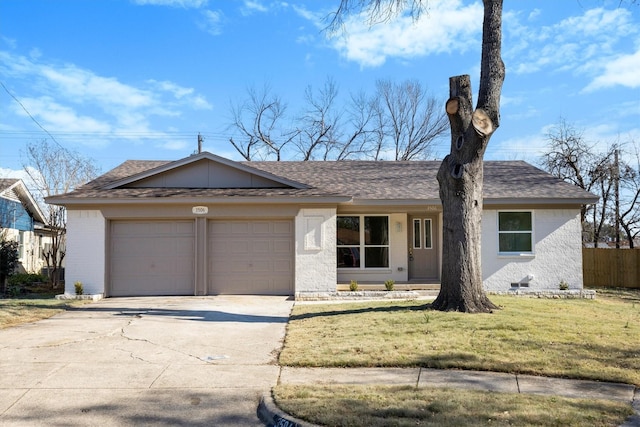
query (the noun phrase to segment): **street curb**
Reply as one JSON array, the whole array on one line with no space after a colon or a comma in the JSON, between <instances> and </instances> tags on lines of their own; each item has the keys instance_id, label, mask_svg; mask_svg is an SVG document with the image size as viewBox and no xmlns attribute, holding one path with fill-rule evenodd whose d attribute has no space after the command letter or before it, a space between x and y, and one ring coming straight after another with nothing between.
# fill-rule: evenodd
<instances>
[{"instance_id":1,"label":"street curb","mask_svg":"<svg viewBox=\"0 0 640 427\"><path fill-rule=\"evenodd\" d=\"M276 405L270 392L262 394L257 410L257 414L260 420L268 427L320 427L318 426L298 419L280 410Z\"/></svg>"},{"instance_id":2,"label":"street curb","mask_svg":"<svg viewBox=\"0 0 640 427\"><path fill-rule=\"evenodd\" d=\"M640 427L640 388L636 387L634 393L634 397L632 402L632 406L635 411L635 414L628 418L620 427Z\"/></svg>"}]
</instances>

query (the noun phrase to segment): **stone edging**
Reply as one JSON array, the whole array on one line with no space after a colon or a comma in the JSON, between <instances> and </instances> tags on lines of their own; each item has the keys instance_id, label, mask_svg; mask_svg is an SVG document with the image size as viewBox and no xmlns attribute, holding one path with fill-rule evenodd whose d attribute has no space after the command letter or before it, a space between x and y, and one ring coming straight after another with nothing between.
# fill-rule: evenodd
<instances>
[{"instance_id":1,"label":"stone edging","mask_svg":"<svg viewBox=\"0 0 640 427\"><path fill-rule=\"evenodd\" d=\"M80 295L70 294L64 293L66 294L59 294L54 297L58 300L86 300L97 301L103 299L104 295L102 294L86 294Z\"/></svg>"},{"instance_id":2,"label":"stone edging","mask_svg":"<svg viewBox=\"0 0 640 427\"><path fill-rule=\"evenodd\" d=\"M320 301L343 300L361 300L384 299L403 299L407 300L418 299L421 295L415 291L336 291L334 292L297 292L295 295L295 301Z\"/></svg>"},{"instance_id":3,"label":"stone edging","mask_svg":"<svg viewBox=\"0 0 640 427\"><path fill-rule=\"evenodd\" d=\"M596 290L545 290L523 289L512 289L514 290L498 291L487 291L487 294L502 295L507 295L532 298L561 299L596 299Z\"/></svg>"}]
</instances>

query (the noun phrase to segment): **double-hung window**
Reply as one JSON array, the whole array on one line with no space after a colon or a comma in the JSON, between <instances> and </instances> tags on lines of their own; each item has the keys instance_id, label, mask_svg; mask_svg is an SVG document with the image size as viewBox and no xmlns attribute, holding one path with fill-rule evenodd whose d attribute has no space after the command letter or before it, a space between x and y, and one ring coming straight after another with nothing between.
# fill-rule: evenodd
<instances>
[{"instance_id":1,"label":"double-hung window","mask_svg":"<svg viewBox=\"0 0 640 427\"><path fill-rule=\"evenodd\" d=\"M513 212L498 212L499 252L503 254L529 254L533 253L533 213L530 211L517 211Z\"/></svg>"},{"instance_id":2,"label":"double-hung window","mask_svg":"<svg viewBox=\"0 0 640 427\"><path fill-rule=\"evenodd\" d=\"M356 268L360 269L377 268L389 268L389 216L382 216L354 215L356 216L337 216L337 262L338 268Z\"/></svg>"}]
</instances>

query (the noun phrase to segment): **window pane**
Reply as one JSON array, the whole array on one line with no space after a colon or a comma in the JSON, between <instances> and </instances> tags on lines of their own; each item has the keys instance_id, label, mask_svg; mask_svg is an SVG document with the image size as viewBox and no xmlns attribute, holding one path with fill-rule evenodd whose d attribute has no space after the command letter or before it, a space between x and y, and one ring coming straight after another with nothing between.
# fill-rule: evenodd
<instances>
[{"instance_id":1,"label":"window pane","mask_svg":"<svg viewBox=\"0 0 640 427\"><path fill-rule=\"evenodd\" d=\"M499 252L532 252L532 237L531 233L500 233L499 238Z\"/></svg>"},{"instance_id":2,"label":"window pane","mask_svg":"<svg viewBox=\"0 0 640 427\"><path fill-rule=\"evenodd\" d=\"M355 216L339 216L337 219L337 245L356 245L360 244L360 236L359 232L360 228L360 221L359 217Z\"/></svg>"},{"instance_id":3,"label":"window pane","mask_svg":"<svg viewBox=\"0 0 640 427\"><path fill-rule=\"evenodd\" d=\"M388 257L388 247L365 247L365 268L385 268L389 266Z\"/></svg>"},{"instance_id":4,"label":"window pane","mask_svg":"<svg viewBox=\"0 0 640 427\"><path fill-rule=\"evenodd\" d=\"M414 227L413 231L414 235L413 239L414 239L413 247L417 249L421 248L421 226L420 228L421 223L419 219L414 219L413 223Z\"/></svg>"},{"instance_id":5,"label":"window pane","mask_svg":"<svg viewBox=\"0 0 640 427\"><path fill-rule=\"evenodd\" d=\"M432 238L431 234L432 230L432 226L431 225L432 223L430 219L425 219L425 248L429 248L428 249L432 248Z\"/></svg>"},{"instance_id":6,"label":"window pane","mask_svg":"<svg viewBox=\"0 0 640 427\"><path fill-rule=\"evenodd\" d=\"M359 248L355 247L341 247L337 249L337 262L338 268L360 268L360 259Z\"/></svg>"},{"instance_id":7,"label":"window pane","mask_svg":"<svg viewBox=\"0 0 640 427\"><path fill-rule=\"evenodd\" d=\"M389 241L388 224L388 217L364 217L365 227L365 245L387 245Z\"/></svg>"},{"instance_id":8,"label":"window pane","mask_svg":"<svg viewBox=\"0 0 640 427\"><path fill-rule=\"evenodd\" d=\"M531 212L499 212L499 231L532 231L532 217Z\"/></svg>"}]
</instances>

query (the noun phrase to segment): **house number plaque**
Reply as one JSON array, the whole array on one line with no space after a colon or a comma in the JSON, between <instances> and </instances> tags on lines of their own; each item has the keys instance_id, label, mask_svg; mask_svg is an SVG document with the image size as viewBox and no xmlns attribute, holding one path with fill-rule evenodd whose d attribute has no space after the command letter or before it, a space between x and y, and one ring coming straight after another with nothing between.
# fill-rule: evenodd
<instances>
[{"instance_id":1,"label":"house number plaque","mask_svg":"<svg viewBox=\"0 0 640 427\"><path fill-rule=\"evenodd\" d=\"M197 215L201 215L209 213L208 212L208 207L204 206L195 206L193 207L192 208L192 213Z\"/></svg>"}]
</instances>

